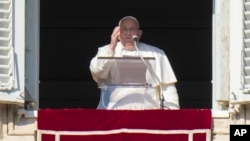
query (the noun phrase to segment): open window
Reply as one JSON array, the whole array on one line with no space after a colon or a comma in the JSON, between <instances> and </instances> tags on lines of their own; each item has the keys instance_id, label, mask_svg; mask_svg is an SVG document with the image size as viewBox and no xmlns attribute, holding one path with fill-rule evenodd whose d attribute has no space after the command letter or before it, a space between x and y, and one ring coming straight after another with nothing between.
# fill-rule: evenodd
<instances>
[{"instance_id":1,"label":"open window","mask_svg":"<svg viewBox=\"0 0 250 141\"><path fill-rule=\"evenodd\" d=\"M248 104L250 103L250 0L242 0L238 1L233 1L229 4L231 4L231 11L235 11L230 13L230 113L235 114L236 112L240 112L240 109L241 105Z\"/></svg>"},{"instance_id":2,"label":"open window","mask_svg":"<svg viewBox=\"0 0 250 141\"><path fill-rule=\"evenodd\" d=\"M244 33L243 40L244 40L243 42L242 57L242 87L243 93L242 93L244 98L241 98L241 100L244 99L250 103L250 1L245 1L243 11L244 15L243 17L244 21L243 25L244 24L243 28L244 30L243 35Z\"/></svg>"},{"instance_id":3,"label":"open window","mask_svg":"<svg viewBox=\"0 0 250 141\"><path fill-rule=\"evenodd\" d=\"M14 62L13 55L12 36L12 8L11 1L0 1L0 90L3 91L10 91L13 89L14 85L14 79L13 66Z\"/></svg>"},{"instance_id":4,"label":"open window","mask_svg":"<svg viewBox=\"0 0 250 141\"><path fill-rule=\"evenodd\" d=\"M24 7L18 4L14 5L14 0L2 0L0 3L0 103L16 103L20 104L24 103L24 94L25 96L24 89L24 38L24 21L21 19L24 19Z\"/></svg>"}]
</instances>

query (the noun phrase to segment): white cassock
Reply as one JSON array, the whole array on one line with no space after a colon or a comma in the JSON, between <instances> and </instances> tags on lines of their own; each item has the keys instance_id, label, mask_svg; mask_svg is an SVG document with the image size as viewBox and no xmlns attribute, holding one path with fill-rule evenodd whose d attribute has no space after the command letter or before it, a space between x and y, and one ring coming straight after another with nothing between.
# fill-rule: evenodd
<instances>
[{"instance_id":1,"label":"white cassock","mask_svg":"<svg viewBox=\"0 0 250 141\"><path fill-rule=\"evenodd\" d=\"M152 68L152 69L157 76L161 84L162 95L164 96L164 108L179 109L179 101L178 94L176 89L175 84L177 80L169 61L164 51L154 46L147 44L139 42L137 46L140 52L138 54L137 50L126 50L119 41L117 45L114 52L110 50L108 45L98 48L98 51L95 57L91 60L90 65L90 69L94 80L99 84L104 82L108 84L112 84L118 82L120 78L118 79L115 67L112 67L114 62L110 60L106 59L98 59L98 57L117 57L132 56L139 57L139 54L144 57L151 57L155 58L154 63L149 64ZM153 81L153 77L151 73L147 72L146 75L146 84L152 84L152 86L121 86L111 85L113 86L102 87L101 92L101 96L99 104L97 109L126 109L130 110L153 109L159 109L160 107L159 82Z\"/></svg>"}]
</instances>

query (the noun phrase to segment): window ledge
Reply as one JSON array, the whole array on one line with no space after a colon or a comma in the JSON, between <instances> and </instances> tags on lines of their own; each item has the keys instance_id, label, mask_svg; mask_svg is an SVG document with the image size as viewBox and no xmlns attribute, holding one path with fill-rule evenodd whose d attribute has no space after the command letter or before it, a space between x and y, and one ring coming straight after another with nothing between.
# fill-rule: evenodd
<instances>
[{"instance_id":1,"label":"window ledge","mask_svg":"<svg viewBox=\"0 0 250 141\"><path fill-rule=\"evenodd\" d=\"M241 104L250 104L250 99L245 99L247 100L232 100L231 99L230 104L236 105L237 104L243 105Z\"/></svg>"},{"instance_id":2,"label":"window ledge","mask_svg":"<svg viewBox=\"0 0 250 141\"><path fill-rule=\"evenodd\" d=\"M212 117L215 118L229 118L229 111L227 110L212 110Z\"/></svg>"}]
</instances>

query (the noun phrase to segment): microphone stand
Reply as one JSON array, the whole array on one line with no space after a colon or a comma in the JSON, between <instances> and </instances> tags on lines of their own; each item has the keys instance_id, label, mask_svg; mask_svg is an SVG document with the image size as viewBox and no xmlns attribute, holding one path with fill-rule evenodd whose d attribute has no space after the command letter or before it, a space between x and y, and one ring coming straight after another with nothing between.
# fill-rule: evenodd
<instances>
[{"instance_id":1,"label":"microphone stand","mask_svg":"<svg viewBox=\"0 0 250 141\"><path fill-rule=\"evenodd\" d=\"M157 81L158 81L160 90L160 108L163 109L164 109L164 98L162 86L160 79L158 77L152 69L145 61L139 50L137 46L138 37L134 35L132 38L134 43L134 47L135 47L142 61L146 66L149 70L151 74L151 76L152 74Z\"/></svg>"}]
</instances>

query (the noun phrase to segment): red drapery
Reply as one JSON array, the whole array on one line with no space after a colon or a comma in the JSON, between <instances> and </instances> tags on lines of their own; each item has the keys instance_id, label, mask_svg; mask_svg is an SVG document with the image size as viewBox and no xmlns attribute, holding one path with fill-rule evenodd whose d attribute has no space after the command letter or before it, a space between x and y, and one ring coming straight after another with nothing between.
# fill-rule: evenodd
<instances>
[{"instance_id":1,"label":"red drapery","mask_svg":"<svg viewBox=\"0 0 250 141\"><path fill-rule=\"evenodd\" d=\"M61 141L126 141L130 140L151 141L161 140L182 141L188 141L188 134L179 134L171 135L161 133L167 130L184 130L207 129L212 129L212 121L211 110L207 109L193 109L171 110L107 110L85 109L40 109L38 112L38 129L41 130L66 131L82 131L86 132L86 135L73 135L62 135L60 138ZM193 137L194 141L205 141L206 137L204 133L196 133ZM42 134L42 141L54 141L55 137L54 135ZM97 130L98 134L88 134L96 131Z\"/></svg>"}]
</instances>

